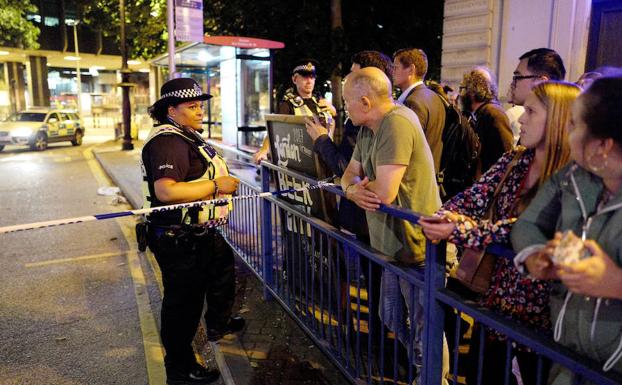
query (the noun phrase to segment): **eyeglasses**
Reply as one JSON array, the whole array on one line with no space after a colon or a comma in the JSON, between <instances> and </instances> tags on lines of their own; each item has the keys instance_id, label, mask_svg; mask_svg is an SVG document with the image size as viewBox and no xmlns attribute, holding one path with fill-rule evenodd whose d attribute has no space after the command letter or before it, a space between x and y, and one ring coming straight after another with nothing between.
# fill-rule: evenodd
<instances>
[{"instance_id":1,"label":"eyeglasses","mask_svg":"<svg viewBox=\"0 0 622 385\"><path fill-rule=\"evenodd\" d=\"M529 79L538 78L541 76L537 75L513 75L512 80L513 83L515 83L519 81L525 79Z\"/></svg>"}]
</instances>

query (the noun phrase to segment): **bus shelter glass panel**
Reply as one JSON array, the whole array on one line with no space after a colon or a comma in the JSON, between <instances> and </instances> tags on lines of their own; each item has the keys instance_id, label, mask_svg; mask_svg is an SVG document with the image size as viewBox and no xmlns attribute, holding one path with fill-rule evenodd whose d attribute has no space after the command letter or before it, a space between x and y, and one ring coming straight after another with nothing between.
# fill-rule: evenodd
<instances>
[{"instance_id":1,"label":"bus shelter glass panel","mask_svg":"<svg viewBox=\"0 0 622 385\"><path fill-rule=\"evenodd\" d=\"M222 137L222 103L220 81L220 72L219 67L208 67L208 85L207 89L212 98L207 101L206 106L207 112L206 116L209 118L204 119L205 128L209 133L209 137L221 139Z\"/></svg>"},{"instance_id":2,"label":"bus shelter glass panel","mask_svg":"<svg viewBox=\"0 0 622 385\"><path fill-rule=\"evenodd\" d=\"M269 77L270 67L269 54L268 50L239 50L244 51L242 55L243 59L239 60L239 83L238 83L240 99L238 105L238 127L242 127L251 128L238 133L239 137L239 144L243 146L259 147L265 135L265 114L270 113L270 90Z\"/></svg>"}]
</instances>

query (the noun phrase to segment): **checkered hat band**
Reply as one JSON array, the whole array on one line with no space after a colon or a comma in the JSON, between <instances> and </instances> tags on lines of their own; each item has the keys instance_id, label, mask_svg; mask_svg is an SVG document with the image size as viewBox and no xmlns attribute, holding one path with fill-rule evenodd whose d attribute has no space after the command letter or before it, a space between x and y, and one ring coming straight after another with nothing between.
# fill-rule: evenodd
<instances>
[{"instance_id":1,"label":"checkered hat band","mask_svg":"<svg viewBox=\"0 0 622 385\"><path fill-rule=\"evenodd\" d=\"M310 63L305 65L300 65L294 68L294 69L292 72L302 71L313 72L315 71L315 66L314 66Z\"/></svg>"},{"instance_id":2,"label":"checkered hat band","mask_svg":"<svg viewBox=\"0 0 622 385\"><path fill-rule=\"evenodd\" d=\"M182 99L199 97L203 95L202 92L195 89L181 89L183 90L178 90L161 95L161 100L162 98L171 97L182 98Z\"/></svg>"}]
</instances>

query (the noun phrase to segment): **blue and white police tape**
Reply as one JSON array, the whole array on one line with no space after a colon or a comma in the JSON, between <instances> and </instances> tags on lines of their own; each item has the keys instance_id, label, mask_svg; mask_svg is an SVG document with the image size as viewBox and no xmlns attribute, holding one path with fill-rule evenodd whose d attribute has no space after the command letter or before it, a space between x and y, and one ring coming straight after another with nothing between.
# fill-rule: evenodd
<instances>
[{"instance_id":1,"label":"blue and white police tape","mask_svg":"<svg viewBox=\"0 0 622 385\"><path fill-rule=\"evenodd\" d=\"M323 180L316 183L318 184L300 188L295 188L270 192L264 192L256 194L209 200L175 204L163 206L133 210L118 212L100 214L62 219L1 227L0 228L0 234L31 230L94 221L109 219L128 216L150 214L148 213L174 210L186 208L191 208L202 207L208 205L217 205L231 201L233 202L239 200L261 198L275 196L327 187L335 185Z\"/></svg>"}]
</instances>

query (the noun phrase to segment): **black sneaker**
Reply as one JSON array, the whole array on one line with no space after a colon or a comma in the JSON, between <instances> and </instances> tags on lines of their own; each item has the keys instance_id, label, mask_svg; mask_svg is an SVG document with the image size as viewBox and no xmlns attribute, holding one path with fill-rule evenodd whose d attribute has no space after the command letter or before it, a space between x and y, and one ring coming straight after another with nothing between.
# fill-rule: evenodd
<instances>
[{"instance_id":1,"label":"black sneaker","mask_svg":"<svg viewBox=\"0 0 622 385\"><path fill-rule=\"evenodd\" d=\"M220 372L216 369L207 369L200 365L196 364L196 367L187 372L173 371L167 371L167 384L170 385L203 385L210 384L217 380L220 376Z\"/></svg>"},{"instance_id":2,"label":"black sneaker","mask_svg":"<svg viewBox=\"0 0 622 385\"><path fill-rule=\"evenodd\" d=\"M217 341L223 338L227 334L235 333L243 329L245 325L245 321L243 317L239 316L234 316L229 319L226 326L223 329L209 328L206 329L206 333L208 341Z\"/></svg>"}]
</instances>

